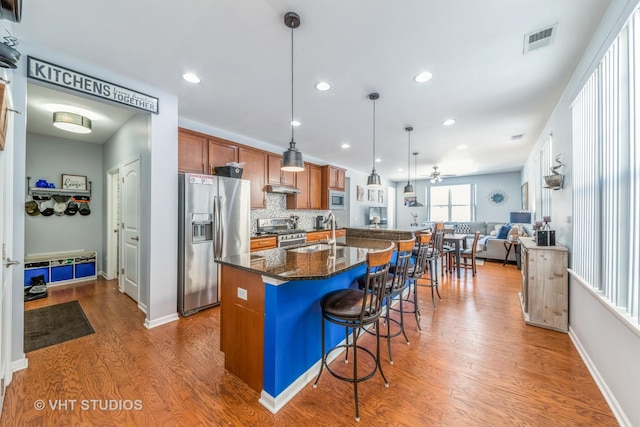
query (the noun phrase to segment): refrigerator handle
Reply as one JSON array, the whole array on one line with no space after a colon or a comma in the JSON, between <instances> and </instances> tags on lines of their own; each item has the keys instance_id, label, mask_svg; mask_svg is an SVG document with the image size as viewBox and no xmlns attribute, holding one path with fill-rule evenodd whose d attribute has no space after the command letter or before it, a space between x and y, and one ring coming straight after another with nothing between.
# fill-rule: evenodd
<instances>
[{"instance_id":1,"label":"refrigerator handle","mask_svg":"<svg viewBox=\"0 0 640 427\"><path fill-rule=\"evenodd\" d=\"M224 227L222 223L223 216L222 209L222 197L218 195L218 213L219 235L219 252L218 257L223 257L224 240L225 238Z\"/></svg>"},{"instance_id":2,"label":"refrigerator handle","mask_svg":"<svg viewBox=\"0 0 640 427\"><path fill-rule=\"evenodd\" d=\"M217 200L217 196L213 196L213 212L212 210L213 219L212 217L213 223L213 257L216 258L218 257L218 250L219 246L218 239L219 232L218 230L219 226L217 218L218 206Z\"/></svg>"}]
</instances>

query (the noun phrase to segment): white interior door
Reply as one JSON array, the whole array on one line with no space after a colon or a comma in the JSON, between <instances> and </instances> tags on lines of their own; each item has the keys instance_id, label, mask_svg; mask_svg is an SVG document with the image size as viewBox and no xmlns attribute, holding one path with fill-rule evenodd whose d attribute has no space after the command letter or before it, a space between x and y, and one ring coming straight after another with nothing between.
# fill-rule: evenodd
<instances>
[{"instance_id":1,"label":"white interior door","mask_svg":"<svg viewBox=\"0 0 640 427\"><path fill-rule=\"evenodd\" d=\"M10 351L12 306L11 308L13 274L14 266L19 264L15 258L23 258L12 253L13 245L13 204L9 201L13 200L13 157L13 128L11 118L7 118L7 124L5 146L5 150L0 152L0 245L1 249L0 276L0 413L1 413L5 395L6 384L10 381L11 376L9 359Z\"/></svg>"},{"instance_id":2,"label":"white interior door","mask_svg":"<svg viewBox=\"0 0 640 427\"><path fill-rule=\"evenodd\" d=\"M107 249L105 275L108 280L119 278L118 272L120 268L119 265L119 247L121 202L120 193L120 169L116 168L107 172L107 178L108 185L107 220Z\"/></svg>"},{"instance_id":3,"label":"white interior door","mask_svg":"<svg viewBox=\"0 0 640 427\"><path fill-rule=\"evenodd\" d=\"M121 290L137 302L139 299L139 285L140 245L140 157L133 159L122 164L121 219L121 257L120 261L121 269L121 277L120 284Z\"/></svg>"}]
</instances>

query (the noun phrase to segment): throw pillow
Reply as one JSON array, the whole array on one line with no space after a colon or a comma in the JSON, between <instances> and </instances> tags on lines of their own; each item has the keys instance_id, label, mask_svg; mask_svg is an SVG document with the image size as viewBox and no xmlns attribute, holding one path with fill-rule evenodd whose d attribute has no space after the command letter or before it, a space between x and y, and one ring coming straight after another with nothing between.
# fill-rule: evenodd
<instances>
[{"instance_id":1,"label":"throw pillow","mask_svg":"<svg viewBox=\"0 0 640 427\"><path fill-rule=\"evenodd\" d=\"M456 227L456 233L461 234L470 234L470 223L458 223Z\"/></svg>"},{"instance_id":2,"label":"throw pillow","mask_svg":"<svg viewBox=\"0 0 640 427\"><path fill-rule=\"evenodd\" d=\"M490 236L496 236L497 234L497 230L493 230L490 232Z\"/></svg>"},{"instance_id":3,"label":"throw pillow","mask_svg":"<svg viewBox=\"0 0 640 427\"><path fill-rule=\"evenodd\" d=\"M502 225L498 231L496 235L496 238L501 239L506 239L511 228L511 226L507 225Z\"/></svg>"}]
</instances>

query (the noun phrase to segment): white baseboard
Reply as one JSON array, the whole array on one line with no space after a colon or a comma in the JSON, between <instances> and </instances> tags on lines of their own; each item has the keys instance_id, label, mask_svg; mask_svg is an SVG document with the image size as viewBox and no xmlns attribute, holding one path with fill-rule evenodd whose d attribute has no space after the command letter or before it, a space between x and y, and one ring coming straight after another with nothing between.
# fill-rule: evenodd
<instances>
[{"instance_id":1,"label":"white baseboard","mask_svg":"<svg viewBox=\"0 0 640 427\"><path fill-rule=\"evenodd\" d=\"M28 367L28 359L25 357L22 358L11 362L10 367L12 373L15 372L25 369Z\"/></svg>"},{"instance_id":2,"label":"white baseboard","mask_svg":"<svg viewBox=\"0 0 640 427\"><path fill-rule=\"evenodd\" d=\"M148 320L150 319L145 319L145 321L144 325L147 329L151 329L177 320L179 319L178 313L174 313L151 321Z\"/></svg>"},{"instance_id":3,"label":"white baseboard","mask_svg":"<svg viewBox=\"0 0 640 427\"><path fill-rule=\"evenodd\" d=\"M633 427L630 421L626 416L625 412L618 403L615 397L602 377L583 346L571 327L569 327L569 336L588 369L596 384L602 393L620 426L624 426Z\"/></svg>"}]
</instances>

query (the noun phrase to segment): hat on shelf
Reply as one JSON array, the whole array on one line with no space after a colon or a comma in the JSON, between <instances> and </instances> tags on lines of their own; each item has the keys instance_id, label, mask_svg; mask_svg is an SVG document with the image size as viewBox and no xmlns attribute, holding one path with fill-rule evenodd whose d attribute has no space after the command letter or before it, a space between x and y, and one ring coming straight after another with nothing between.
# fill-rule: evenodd
<instances>
[{"instance_id":1,"label":"hat on shelf","mask_svg":"<svg viewBox=\"0 0 640 427\"><path fill-rule=\"evenodd\" d=\"M88 203L86 202L79 204L78 211L81 215L85 216L90 214L90 208Z\"/></svg>"},{"instance_id":2,"label":"hat on shelf","mask_svg":"<svg viewBox=\"0 0 640 427\"><path fill-rule=\"evenodd\" d=\"M40 209L40 213L44 216L50 216L54 214L53 203L51 200L47 200L49 201L45 201L41 202Z\"/></svg>"},{"instance_id":3,"label":"hat on shelf","mask_svg":"<svg viewBox=\"0 0 640 427\"><path fill-rule=\"evenodd\" d=\"M53 207L54 212L56 216L60 216L64 215L66 208L66 203L62 202L56 202Z\"/></svg>"},{"instance_id":4,"label":"hat on shelf","mask_svg":"<svg viewBox=\"0 0 640 427\"><path fill-rule=\"evenodd\" d=\"M78 207L76 203L72 201L71 203L70 201L65 211L63 212L67 215L71 216L75 215L78 211Z\"/></svg>"},{"instance_id":5,"label":"hat on shelf","mask_svg":"<svg viewBox=\"0 0 640 427\"><path fill-rule=\"evenodd\" d=\"M54 195L52 196L56 203L65 203L69 200L71 196L67 195Z\"/></svg>"},{"instance_id":6,"label":"hat on shelf","mask_svg":"<svg viewBox=\"0 0 640 427\"><path fill-rule=\"evenodd\" d=\"M40 210L39 210L37 202L36 202L32 200L31 201L27 201L25 204L25 209L26 213L30 216L36 216L40 214Z\"/></svg>"}]
</instances>

